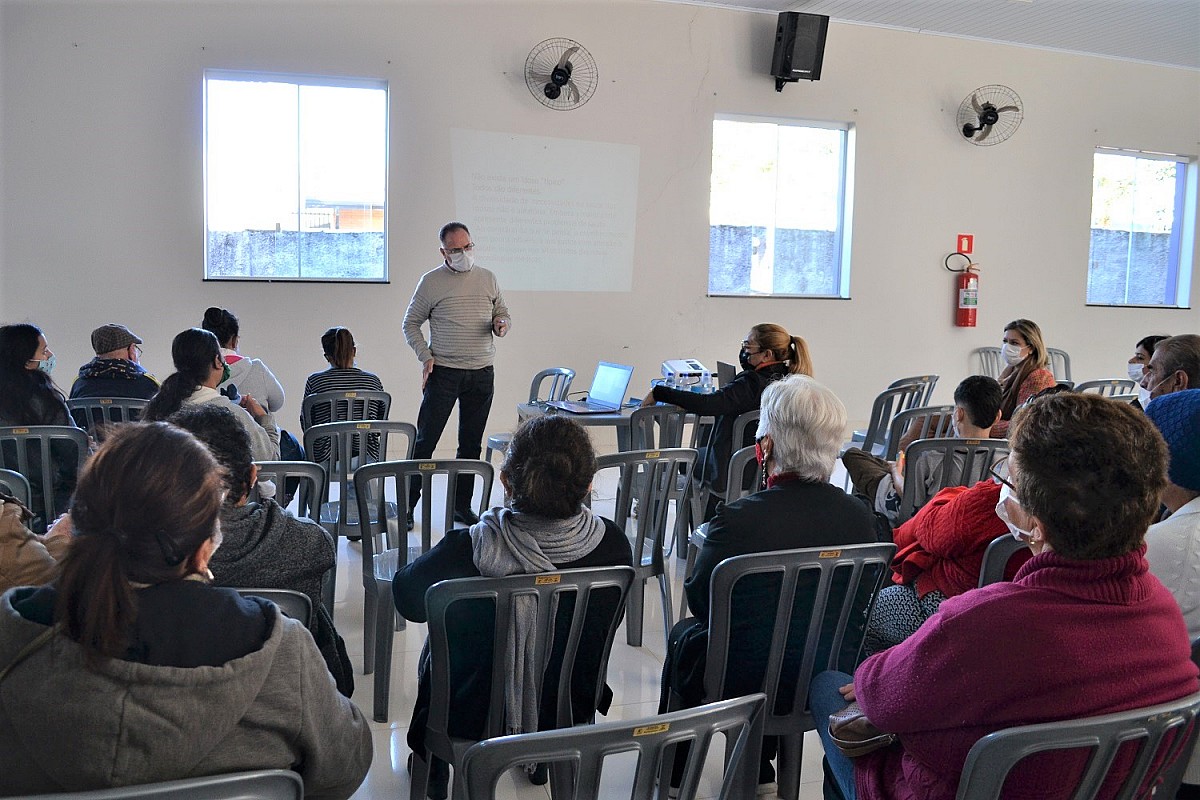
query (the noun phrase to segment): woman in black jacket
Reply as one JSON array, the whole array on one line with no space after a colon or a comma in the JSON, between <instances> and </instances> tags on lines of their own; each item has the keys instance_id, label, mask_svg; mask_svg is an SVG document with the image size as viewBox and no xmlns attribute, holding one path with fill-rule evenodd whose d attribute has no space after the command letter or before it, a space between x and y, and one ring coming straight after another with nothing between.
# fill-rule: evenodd
<instances>
[{"instance_id":1,"label":"woman in black jacket","mask_svg":"<svg viewBox=\"0 0 1200 800\"><path fill-rule=\"evenodd\" d=\"M813 369L808 347L803 338L791 335L781 326L773 324L759 324L751 328L741 346L739 360L742 370L731 383L710 394L703 394L656 385L641 403L643 407L659 402L676 405L693 414L717 417L707 447L702 449L699 467L701 484L719 492L724 492L727 484L726 472L731 455L736 450L754 443L753 428L746 429L744 441L734 444L733 439L733 425L739 415L759 408L762 392L769 383L790 374L813 375ZM718 499L712 498L703 518L707 521L714 516Z\"/></svg>"},{"instance_id":2,"label":"woman in black jacket","mask_svg":"<svg viewBox=\"0 0 1200 800\"><path fill-rule=\"evenodd\" d=\"M490 577L592 567L632 565L632 551L623 530L612 521L601 518L583 505L596 471L595 454L586 430L564 416L542 416L525 421L514 434L500 476L509 507L489 509L471 528L449 531L435 547L397 572L392 583L396 608L409 621L426 623L425 592L433 584L446 579L485 576ZM451 646L451 684L457 688L451 698L450 735L477 739L482 736L489 707L494 608L489 601L479 601L449 623ZM597 710L606 711L612 694L606 688L599 708L593 708L600 654L599 631L604 630L616 609L602 600L596 603L594 626L590 610L577 660L572 696L575 721L588 722ZM421 657L418 692L407 737L415 756L425 758L425 733L431 699L428 650ZM554 721L554 710L543 703L534 715L509 714L508 725L527 732ZM447 796L448 765L435 757L431 763L427 797L438 800ZM566 641L556 640L547 673L555 675ZM571 611L562 604L559 617ZM533 780L544 783L545 771Z\"/></svg>"}]
</instances>

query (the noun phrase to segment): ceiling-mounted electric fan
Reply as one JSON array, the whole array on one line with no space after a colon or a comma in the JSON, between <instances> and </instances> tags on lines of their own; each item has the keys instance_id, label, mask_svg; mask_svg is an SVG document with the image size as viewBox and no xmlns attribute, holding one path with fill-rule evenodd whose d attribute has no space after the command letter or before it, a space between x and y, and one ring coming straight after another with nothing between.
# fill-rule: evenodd
<instances>
[{"instance_id":1,"label":"ceiling-mounted electric fan","mask_svg":"<svg viewBox=\"0 0 1200 800\"><path fill-rule=\"evenodd\" d=\"M598 81L597 65L591 54L579 43L571 39L559 37L545 40L536 45L528 55L525 65L525 75L527 86L534 97L547 107L556 110L571 110L582 106L594 94Z\"/></svg>"},{"instance_id":2,"label":"ceiling-mounted electric fan","mask_svg":"<svg viewBox=\"0 0 1200 800\"><path fill-rule=\"evenodd\" d=\"M956 126L963 136L976 145L989 146L1003 142L1013 135L1023 119L1021 99L1013 89L1002 85L988 85L977 89L962 101L957 112Z\"/></svg>"}]
</instances>

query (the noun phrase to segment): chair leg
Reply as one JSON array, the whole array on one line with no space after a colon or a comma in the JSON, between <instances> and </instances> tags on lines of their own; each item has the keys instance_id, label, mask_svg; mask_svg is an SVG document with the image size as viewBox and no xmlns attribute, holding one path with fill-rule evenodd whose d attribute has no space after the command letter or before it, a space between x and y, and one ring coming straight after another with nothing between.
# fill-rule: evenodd
<instances>
[{"instance_id":1,"label":"chair leg","mask_svg":"<svg viewBox=\"0 0 1200 800\"><path fill-rule=\"evenodd\" d=\"M777 773L778 795L786 800L798 800L799 796L801 763L804 733L790 735L779 737L777 760Z\"/></svg>"},{"instance_id":2,"label":"chair leg","mask_svg":"<svg viewBox=\"0 0 1200 800\"><path fill-rule=\"evenodd\" d=\"M574 796L574 787L576 779L575 772L575 766L573 762L557 761L549 764L550 784L550 796L555 800L571 800Z\"/></svg>"},{"instance_id":3,"label":"chair leg","mask_svg":"<svg viewBox=\"0 0 1200 800\"><path fill-rule=\"evenodd\" d=\"M334 608L337 565L335 561L334 566L329 569L323 578L322 585L321 596L322 604L325 608L331 619L333 619Z\"/></svg>"},{"instance_id":4,"label":"chair leg","mask_svg":"<svg viewBox=\"0 0 1200 800\"><path fill-rule=\"evenodd\" d=\"M410 790L409 797L415 800L425 800L428 788L430 754L427 750L426 753L419 755L414 753L411 761Z\"/></svg>"},{"instance_id":5,"label":"chair leg","mask_svg":"<svg viewBox=\"0 0 1200 800\"><path fill-rule=\"evenodd\" d=\"M396 613L394 608L390 602L384 602L389 598L377 597L377 609L375 619L374 668L374 684L373 717L376 722L387 722L389 714L389 697L393 644L394 635L392 621Z\"/></svg>"},{"instance_id":6,"label":"chair leg","mask_svg":"<svg viewBox=\"0 0 1200 800\"><path fill-rule=\"evenodd\" d=\"M635 577L630 588L627 600L625 621L627 632L627 644L633 647L641 647L642 639L644 608L645 578Z\"/></svg>"},{"instance_id":7,"label":"chair leg","mask_svg":"<svg viewBox=\"0 0 1200 800\"><path fill-rule=\"evenodd\" d=\"M669 649L669 639L673 616L672 609L672 603L670 587L665 574L658 574L663 610L664 640L664 647ZM666 648L663 653L667 653Z\"/></svg>"},{"instance_id":8,"label":"chair leg","mask_svg":"<svg viewBox=\"0 0 1200 800\"><path fill-rule=\"evenodd\" d=\"M364 663L364 674L372 674L375 666L376 618L379 600L373 580L364 585L364 651L363 655Z\"/></svg>"}]
</instances>

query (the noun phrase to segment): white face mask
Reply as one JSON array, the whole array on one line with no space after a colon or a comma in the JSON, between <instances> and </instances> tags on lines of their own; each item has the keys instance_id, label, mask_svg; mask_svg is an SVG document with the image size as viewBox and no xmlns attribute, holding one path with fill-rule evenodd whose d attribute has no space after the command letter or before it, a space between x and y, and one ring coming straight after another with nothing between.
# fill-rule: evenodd
<instances>
[{"instance_id":1,"label":"white face mask","mask_svg":"<svg viewBox=\"0 0 1200 800\"><path fill-rule=\"evenodd\" d=\"M1002 356L1008 365L1014 366L1023 360L1022 350L1025 349L1011 343L1006 343L1001 347Z\"/></svg>"},{"instance_id":2,"label":"white face mask","mask_svg":"<svg viewBox=\"0 0 1200 800\"><path fill-rule=\"evenodd\" d=\"M1128 377L1136 383L1140 383L1144 369L1144 365L1141 363L1129 363L1127 371Z\"/></svg>"},{"instance_id":3,"label":"white face mask","mask_svg":"<svg viewBox=\"0 0 1200 800\"><path fill-rule=\"evenodd\" d=\"M1148 406L1151 400L1150 390L1146 389L1139 385L1136 388L1139 405L1144 409Z\"/></svg>"},{"instance_id":4,"label":"white face mask","mask_svg":"<svg viewBox=\"0 0 1200 800\"><path fill-rule=\"evenodd\" d=\"M1011 535L1018 540L1032 539L1032 532L1021 529L1013 522L1006 508L1006 501L1011 498L1015 502L1019 504L1019 500L1014 496L1010 488L1007 484L1003 484L1001 490L998 503L995 508L995 512L998 518L1005 523Z\"/></svg>"},{"instance_id":5,"label":"white face mask","mask_svg":"<svg viewBox=\"0 0 1200 800\"><path fill-rule=\"evenodd\" d=\"M457 253L452 253L448 255L447 263L450 269L456 272L463 273L468 272L474 267L474 258L471 253L464 251Z\"/></svg>"}]
</instances>

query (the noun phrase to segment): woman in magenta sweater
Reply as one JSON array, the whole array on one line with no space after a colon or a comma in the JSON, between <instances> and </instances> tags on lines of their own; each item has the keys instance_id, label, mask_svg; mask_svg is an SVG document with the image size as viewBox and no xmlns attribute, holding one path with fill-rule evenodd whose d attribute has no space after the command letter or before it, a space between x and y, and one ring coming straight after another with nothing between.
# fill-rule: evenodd
<instances>
[{"instance_id":1,"label":"woman in magenta sweater","mask_svg":"<svg viewBox=\"0 0 1200 800\"><path fill-rule=\"evenodd\" d=\"M825 719L855 697L866 716L880 729L897 734L896 744L850 761L828 741L827 725L819 726L833 779L844 798L953 800L968 750L984 735L1008 727L1098 715L1168 702L1198 690L1185 623L1172 596L1148 570L1143 534L1156 512L1165 483L1166 447L1144 415L1126 405L1092 395L1061 393L1034 400L1016 416L1011 435L1010 480L996 509L1012 533L1028 542L1033 555L1010 583L998 583L951 598L909 639L864 661L853 676L828 671L814 678L811 701L814 719ZM1042 756L1017 766L1007 779L1006 797L1068 798L1088 756L1077 750Z\"/></svg>"}]
</instances>

